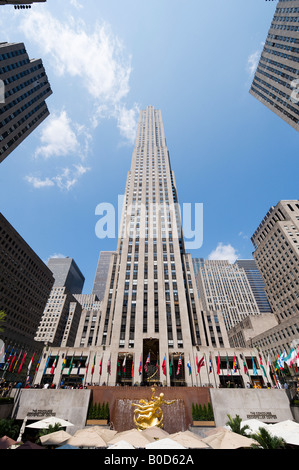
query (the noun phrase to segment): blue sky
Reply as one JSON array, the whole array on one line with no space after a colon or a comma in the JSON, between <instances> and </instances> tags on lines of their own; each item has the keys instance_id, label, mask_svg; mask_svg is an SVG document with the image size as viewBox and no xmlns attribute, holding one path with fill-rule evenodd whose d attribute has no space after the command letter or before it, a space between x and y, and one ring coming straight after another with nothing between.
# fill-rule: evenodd
<instances>
[{"instance_id":1,"label":"blue sky","mask_svg":"<svg viewBox=\"0 0 299 470\"><path fill-rule=\"evenodd\" d=\"M29 10L15 10L9 6L0 7L1 41L24 42L30 58L42 58L53 92L47 103L51 114L0 166L0 210L25 240L45 262L53 255L72 256L85 276L84 292L90 294L100 251L116 249L117 239L98 239L94 229L99 218L94 212L98 204L107 202L117 207L118 195L123 194L130 165L139 110L151 105L161 109L172 167L175 174L180 203L203 203L203 246L191 252L192 256L235 259L251 257L253 249L250 238L270 207L280 199L298 199L298 172L296 168L298 156L298 133L249 94L254 69L261 52L277 3L263 0L233 0L206 2L199 0L153 0L149 2L113 0L48 0L46 4L35 5Z\"/></svg>"}]
</instances>

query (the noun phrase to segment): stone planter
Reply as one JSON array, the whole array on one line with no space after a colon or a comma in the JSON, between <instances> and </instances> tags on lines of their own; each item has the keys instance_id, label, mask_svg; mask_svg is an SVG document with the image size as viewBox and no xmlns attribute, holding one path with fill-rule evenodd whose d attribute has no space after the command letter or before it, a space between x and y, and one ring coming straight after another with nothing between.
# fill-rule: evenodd
<instances>
[{"instance_id":1,"label":"stone planter","mask_svg":"<svg viewBox=\"0 0 299 470\"><path fill-rule=\"evenodd\" d=\"M215 421L193 421L192 424L192 426L199 427L214 427L215 425Z\"/></svg>"},{"instance_id":2,"label":"stone planter","mask_svg":"<svg viewBox=\"0 0 299 470\"><path fill-rule=\"evenodd\" d=\"M86 421L86 425L97 426L104 426L108 425L108 420L106 419L89 419Z\"/></svg>"}]
</instances>

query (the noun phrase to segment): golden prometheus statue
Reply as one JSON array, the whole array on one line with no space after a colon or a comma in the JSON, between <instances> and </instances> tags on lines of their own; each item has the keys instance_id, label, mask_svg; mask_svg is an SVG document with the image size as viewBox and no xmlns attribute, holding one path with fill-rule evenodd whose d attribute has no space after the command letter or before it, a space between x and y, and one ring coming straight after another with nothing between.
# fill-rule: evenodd
<instances>
[{"instance_id":1,"label":"golden prometheus statue","mask_svg":"<svg viewBox=\"0 0 299 470\"><path fill-rule=\"evenodd\" d=\"M155 396L155 389L153 386L152 390L152 395L150 401L144 400L140 400L139 403L134 403L131 405L135 407L133 420L138 430L143 430L150 427L155 426L162 428L163 426L163 413L161 407L162 404L170 405L177 400L167 401L164 400L164 393L161 392L159 396Z\"/></svg>"}]
</instances>

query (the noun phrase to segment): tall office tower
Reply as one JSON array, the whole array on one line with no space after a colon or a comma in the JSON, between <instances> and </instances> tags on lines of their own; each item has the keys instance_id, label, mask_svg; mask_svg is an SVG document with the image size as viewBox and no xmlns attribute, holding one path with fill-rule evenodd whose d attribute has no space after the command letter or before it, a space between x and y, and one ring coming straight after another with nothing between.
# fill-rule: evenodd
<instances>
[{"instance_id":1,"label":"tall office tower","mask_svg":"<svg viewBox=\"0 0 299 470\"><path fill-rule=\"evenodd\" d=\"M136 142L132 157L131 169L128 174L117 251L110 263L106 293L102 305L102 320L97 344L109 351L112 357L112 378L117 377L116 368L118 363L126 362L130 380L132 360L136 364L149 362L146 370L142 367L143 380L148 380L151 375L153 381L166 380L173 384L183 379L181 375L169 377L168 370L171 359L176 370L182 360L182 372L189 360L194 368L195 356L193 346L212 345L211 330L203 327L204 313L198 298L191 256L185 252L180 216L175 209L178 202L175 181L166 144L161 112L150 105L146 110L140 112ZM134 381L141 380L136 366L134 370ZM164 375L161 368L164 358L168 375ZM219 329L215 334L217 339L221 338L223 348L224 340ZM190 383L191 377L185 376L186 383Z\"/></svg>"},{"instance_id":2,"label":"tall office tower","mask_svg":"<svg viewBox=\"0 0 299 470\"><path fill-rule=\"evenodd\" d=\"M265 354L271 356L274 361L285 350L287 354L294 347L298 344L299 332L299 200L282 200L274 207L272 206L253 235L251 239L255 249L253 256L264 280L266 293L273 312L277 321L277 326L269 326L268 330L255 336L252 340L252 344Z\"/></svg>"},{"instance_id":3,"label":"tall office tower","mask_svg":"<svg viewBox=\"0 0 299 470\"><path fill-rule=\"evenodd\" d=\"M274 208L272 206L253 235L251 239L255 249L253 256L264 280L266 293L273 311L276 316L279 323L294 316L299 315L299 271L298 267L299 257L299 200L280 201Z\"/></svg>"},{"instance_id":4,"label":"tall office tower","mask_svg":"<svg viewBox=\"0 0 299 470\"><path fill-rule=\"evenodd\" d=\"M197 274L200 268L204 266L204 259L202 258L192 258L194 273L196 277L197 275Z\"/></svg>"},{"instance_id":5,"label":"tall office tower","mask_svg":"<svg viewBox=\"0 0 299 470\"><path fill-rule=\"evenodd\" d=\"M65 286L54 286L51 291L36 333L35 340L44 344L48 344L52 346L74 346L82 309L81 305Z\"/></svg>"},{"instance_id":6,"label":"tall office tower","mask_svg":"<svg viewBox=\"0 0 299 470\"><path fill-rule=\"evenodd\" d=\"M109 268L110 263L112 256L116 252L106 251L101 251L99 258L96 272L92 292L92 294L95 294L99 300L103 300L105 293L106 286Z\"/></svg>"},{"instance_id":7,"label":"tall office tower","mask_svg":"<svg viewBox=\"0 0 299 470\"><path fill-rule=\"evenodd\" d=\"M239 259L235 261L235 264L244 269L260 312L261 313L272 313L271 307L265 292L265 285L262 277L254 260L253 259L245 260L239 260Z\"/></svg>"},{"instance_id":8,"label":"tall office tower","mask_svg":"<svg viewBox=\"0 0 299 470\"><path fill-rule=\"evenodd\" d=\"M0 163L50 114L45 101L52 93L41 59L29 59L23 43L10 43L4 42L0 44Z\"/></svg>"},{"instance_id":9,"label":"tall office tower","mask_svg":"<svg viewBox=\"0 0 299 470\"><path fill-rule=\"evenodd\" d=\"M6 315L3 332L0 332L0 338L5 343L8 355L12 352L11 359L22 352L22 358L26 351L26 367L33 353L38 361L38 353L41 349L41 345L33 340L54 281L52 273L32 249L0 212L0 311L4 311ZM7 370L5 377L8 380L13 369L18 372L20 361L18 367L15 362L11 371ZM11 376L11 380L16 380L17 374L15 377Z\"/></svg>"},{"instance_id":10,"label":"tall office tower","mask_svg":"<svg viewBox=\"0 0 299 470\"><path fill-rule=\"evenodd\" d=\"M230 263L226 260L205 260L204 265L198 269L197 279L199 294L205 308L209 310L218 310L222 312L227 330L231 328L249 315L257 315L260 313L255 299L244 269Z\"/></svg>"},{"instance_id":11,"label":"tall office tower","mask_svg":"<svg viewBox=\"0 0 299 470\"><path fill-rule=\"evenodd\" d=\"M47 265L53 273L55 281L54 283L54 287L66 287L68 291L72 294L81 294L83 287L85 279L83 275L74 260L74 259L67 257L63 258L50 258Z\"/></svg>"},{"instance_id":12,"label":"tall office tower","mask_svg":"<svg viewBox=\"0 0 299 470\"><path fill-rule=\"evenodd\" d=\"M299 0L280 0L277 5L273 20L270 27L250 91L251 94L295 129L299 131L299 95L298 91L299 77Z\"/></svg>"},{"instance_id":13,"label":"tall office tower","mask_svg":"<svg viewBox=\"0 0 299 470\"><path fill-rule=\"evenodd\" d=\"M244 354L250 376L253 372L252 356L258 357L255 350L230 348L227 332L221 312L205 310L200 301L197 290L192 258L185 250L175 181L166 144L161 112L150 106L140 112L136 142L126 184L117 249L111 256L104 299L99 309L91 307L92 299L76 296L86 308L82 311L74 348L52 348L48 364L44 356L34 383L42 383L46 380L58 384L62 377L65 384L81 383L114 385L118 383L129 385L144 383L148 385L158 383L168 386L180 385L215 386L233 379L237 385L243 385L249 380L242 367ZM61 375L62 360L66 360L66 370L69 364L80 364L80 371L68 374L67 370ZM230 368L237 363L238 374L228 373L228 363ZM58 355L57 367L51 376L51 367ZM260 373L259 384L264 382ZM244 279L248 282L243 269Z\"/></svg>"}]
</instances>

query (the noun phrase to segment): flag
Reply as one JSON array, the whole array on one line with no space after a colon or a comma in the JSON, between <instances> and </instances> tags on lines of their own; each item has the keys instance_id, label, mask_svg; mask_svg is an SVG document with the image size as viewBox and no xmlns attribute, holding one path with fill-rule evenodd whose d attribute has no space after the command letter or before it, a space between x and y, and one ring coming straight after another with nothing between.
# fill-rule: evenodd
<instances>
[{"instance_id":1,"label":"flag","mask_svg":"<svg viewBox=\"0 0 299 470\"><path fill-rule=\"evenodd\" d=\"M9 368L8 370L11 371L12 367L13 364L16 358L16 351L10 363Z\"/></svg>"},{"instance_id":2,"label":"flag","mask_svg":"<svg viewBox=\"0 0 299 470\"><path fill-rule=\"evenodd\" d=\"M61 373L59 374L62 374L64 369L66 365L66 356L65 356L62 363Z\"/></svg>"},{"instance_id":3,"label":"flag","mask_svg":"<svg viewBox=\"0 0 299 470\"><path fill-rule=\"evenodd\" d=\"M20 373L24 364L26 356L27 356L27 352L25 351L19 367L18 372L19 373ZM49 361L50 355L49 355L47 363L45 369L46 370L47 365Z\"/></svg>"},{"instance_id":4,"label":"flag","mask_svg":"<svg viewBox=\"0 0 299 470\"><path fill-rule=\"evenodd\" d=\"M212 371L212 363L211 354L209 354L209 375Z\"/></svg>"},{"instance_id":5,"label":"flag","mask_svg":"<svg viewBox=\"0 0 299 470\"><path fill-rule=\"evenodd\" d=\"M103 374L102 373L102 356L100 361L99 368L99 375Z\"/></svg>"},{"instance_id":6,"label":"flag","mask_svg":"<svg viewBox=\"0 0 299 470\"><path fill-rule=\"evenodd\" d=\"M3 360L0 364L1 369L3 364L4 366L5 362L5 357L8 351L9 347L9 345L7 348L4 355L3 352L4 352L4 342L1 350L1 358L3 354L3 356Z\"/></svg>"},{"instance_id":7,"label":"flag","mask_svg":"<svg viewBox=\"0 0 299 470\"><path fill-rule=\"evenodd\" d=\"M41 355L36 366L36 368L34 374L35 376L39 368L42 356L42 353Z\"/></svg>"},{"instance_id":8,"label":"flag","mask_svg":"<svg viewBox=\"0 0 299 470\"><path fill-rule=\"evenodd\" d=\"M205 365L204 358L204 354L203 356L198 363L197 357L196 356L197 373L197 376L200 371L200 368Z\"/></svg>"},{"instance_id":9,"label":"flag","mask_svg":"<svg viewBox=\"0 0 299 470\"><path fill-rule=\"evenodd\" d=\"M237 372L237 361L235 356L234 355L233 364L233 368L232 372L235 373Z\"/></svg>"},{"instance_id":10,"label":"flag","mask_svg":"<svg viewBox=\"0 0 299 470\"><path fill-rule=\"evenodd\" d=\"M96 354L94 354L94 357L92 366L91 375L93 375L95 367L95 360Z\"/></svg>"},{"instance_id":11,"label":"flag","mask_svg":"<svg viewBox=\"0 0 299 470\"><path fill-rule=\"evenodd\" d=\"M218 354L217 365L217 375L220 375L220 358Z\"/></svg>"},{"instance_id":12,"label":"flag","mask_svg":"<svg viewBox=\"0 0 299 470\"><path fill-rule=\"evenodd\" d=\"M255 362L251 354L252 363L253 373L253 375L258 375L258 373L256 367Z\"/></svg>"},{"instance_id":13,"label":"flag","mask_svg":"<svg viewBox=\"0 0 299 470\"><path fill-rule=\"evenodd\" d=\"M126 367L126 357L125 355L123 362L122 366L123 366L124 373L125 375Z\"/></svg>"},{"instance_id":14,"label":"flag","mask_svg":"<svg viewBox=\"0 0 299 470\"><path fill-rule=\"evenodd\" d=\"M30 371L33 361L35 354L34 352L32 356L32 357L29 363L27 370L27 375L29 376Z\"/></svg>"},{"instance_id":15,"label":"flag","mask_svg":"<svg viewBox=\"0 0 299 470\"><path fill-rule=\"evenodd\" d=\"M71 359L69 367L68 374L69 375L71 374L73 367L73 365L74 353Z\"/></svg>"},{"instance_id":16,"label":"flag","mask_svg":"<svg viewBox=\"0 0 299 470\"><path fill-rule=\"evenodd\" d=\"M181 355L180 354L179 358L177 370L176 375L179 375L180 371L180 368L182 363L181 359Z\"/></svg>"},{"instance_id":17,"label":"flag","mask_svg":"<svg viewBox=\"0 0 299 470\"><path fill-rule=\"evenodd\" d=\"M16 368L22 353L22 349L19 353L18 357L14 365L13 372L14 372Z\"/></svg>"},{"instance_id":18,"label":"flag","mask_svg":"<svg viewBox=\"0 0 299 470\"><path fill-rule=\"evenodd\" d=\"M121 369L119 360L118 358L117 365L117 371L118 371L117 373L120 377L121 375Z\"/></svg>"},{"instance_id":19,"label":"flag","mask_svg":"<svg viewBox=\"0 0 299 470\"><path fill-rule=\"evenodd\" d=\"M142 371L142 357L140 357L139 371L139 375L141 375Z\"/></svg>"},{"instance_id":20,"label":"flag","mask_svg":"<svg viewBox=\"0 0 299 470\"><path fill-rule=\"evenodd\" d=\"M148 366L150 363L150 353L148 353L148 355L144 368L146 373L148 370Z\"/></svg>"},{"instance_id":21,"label":"flag","mask_svg":"<svg viewBox=\"0 0 299 470\"><path fill-rule=\"evenodd\" d=\"M107 365L107 372L109 376L111 373L111 358L109 357Z\"/></svg>"},{"instance_id":22,"label":"flag","mask_svg":"<svg viewBox=\"0 0 299 470\"><path fill-rule=\"evenodd\" d=\"M230 373L230 367L228 357L226 354L226 358L227 370L227 374L229 377Z\"/></svg>"},{"instance_id":23,"label":"flag","mask_svg":"<svg viewBox=\"0 0 299 470\"><path fill-rule=\"evenodd\" d=\"M9 366L11 360L12 354L14 350L14 347L12 347L11 351L8 358L7 359L6 364L5 362L4 370L7 370Z\"/></svg>"},{"instance_id":24,"label":"flag","mask_svg":"<svg viewBox=\"0 0 299 470\"><path fill-rule=\"evenodd\" d=\"M162 366L162 370L164 375L166 376L166 362L165 355L163 361Z\"/></svg>"},{"instance_id":25,"label":"flag","mask_svg":"<svg viewBox=\"0 0 299 470\"><path fill-rule=\"evenodd\" d=\"M159 362L157 357L156 367L158 370L159 366Z\"/></svg>"},{"instance_id":26,"label":"flag","mask_svg":"<svg viewBox=\"0 0 299 470\"><path fill-rule=\"evenodd\" d=\"M77 371L77 375L79 375L81 366L82 358L82 353L81 353L78 365Z\"/></svg>"},{"instance_id":27,"label":"flag","mask_svg":"<svg viewBox=\"0 0 299 470\"><path fill-rule=\"evenodd\" d=\"M267 378L267 375L264 367L263 364L261 355L259 353L260 366L263 371L265 378Z\"/></svg>"},{"instance_id":28,"label":"flag","mask_svg":"<svg viewBox=\"0 0 299 470\"><path fill-rule=\"evenodd\" d=\"M134 375L134 357L133 355L132 363L131 374L132 379Z\"/></svg>"},{"instance_id":29,"label":"flag","mask_svg":"<svg viewBox=\"0 0 299 470\"><path fill-rule=\"evenodd\" d=\"M289 367L294 364L295 360L297 356L296 350L293 347L289 354L285 359L285 361Z\"/></svg>"},{"instance_id":30,"label":"flag","mask_svg":"<svg viewBox=\"0 0 299 470\"><path fill-rule=\"evenodd\" d=\"M269 376L271 366L272 364L270 356L270 354L268 354L267 361L267 372Z\"/></svg>"},{"instance_id":31,"label":"flag","mask_svg":"<svg viewBox=\"0 0 299 470\"><path fill-rule=\"evenodd\" d=\"M244 372L248 377L249 375L249 374L246 363L244 355L240 355L242 359L243 362Z\"/></svg>"},{"instance_id":32,"label":"flag","mask_svg":"<svg viewBox=\"0 0 299 470\"><path fill-rule=\"evenodd\" d=\"M279 369L282 370L284 369L284 363L286 355L286 351L284 350L282 354L279 356L277 361Z\"/></svg>"},{"instance_id":33,"label":"flag","mask_svg":"<svg viewBox=\"0 0 299 470\"><path fill-rule=\"evenodd\" d=\"M54 371L56 366L58 355L59 354L57 354L54 361L50 371L51 376L53 373L54 375Z\"/></svg>"},{"instance_id":34,"label":"flag","mask_svg":"<svg viewBox=\"0 0 299 470\"><path fill-rule=\"evenodd\" d=\"M188 360L187 365L187 366L189 370L189 375L191 375L191 367L190 360Z\"/></svg>"},{"instance_id":35,"label":"flag","mask_svg":"<svg viewBox=\"0 0 299 470\"><path fill-rule=\"evenodd\" d=\"M169 370L169 375L172 376L173 368L173 358L171 355L171 360Z\"/></svg>"}]
</instances>

